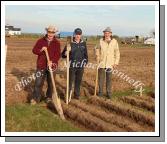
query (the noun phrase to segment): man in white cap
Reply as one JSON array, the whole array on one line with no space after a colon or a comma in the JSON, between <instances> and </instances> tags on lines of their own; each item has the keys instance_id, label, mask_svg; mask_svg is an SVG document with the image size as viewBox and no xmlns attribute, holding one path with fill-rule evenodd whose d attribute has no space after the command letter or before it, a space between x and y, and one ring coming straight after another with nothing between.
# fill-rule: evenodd
<instances>
[{"instance_id":1,"label":"man in white cap","mask_svg":"<svg viewBox=\"0 0 167 144\"><path fill-rule=\"evenodd\" d=\"M103 96L103 88L105 77L106 74L106 88L107 98L111 99L111 81L112 69L116 68L118 66L120 58L120 55L119 48L117 40L112 37L112 32L110 27L108 27L103 31L104 35L102 39L100 39L99 47L98 45L96 48L96 55L97 63L99 64L98 75L98 79L99 91L98 96Z\"/></svg>"},{"instance_id":2,"label":"man in white cap","mask_svg":"<svg viewBox=\"0 0 167 144\"><path fill-rule=\"evenodd\" d=\"M48 69L48 65L50 65L52 66L52 70L54 70L53 74L55 75L55 71L58 65L58 61L60 57L61 53L60 46L60 42L56 39L55 35L57 31L58 31L56 27L52 26L48 26L45 30L46 30L46 35L38 40L32 50L34 54L38 55L37 62L37 73L41 73L41 75L40 77L36 77L34 91L33 90L33 95L31 100L31 104L35 104L41 101L41 91L45 78L46 77L47 77L47 81L48 87L46 94L47 99L47 102L51 101L53 88L51 81L51 77L49 72ZM45 52L46 48L47 50L50 58L50 62L47 63Z\"/></svg>"}]
</instances>

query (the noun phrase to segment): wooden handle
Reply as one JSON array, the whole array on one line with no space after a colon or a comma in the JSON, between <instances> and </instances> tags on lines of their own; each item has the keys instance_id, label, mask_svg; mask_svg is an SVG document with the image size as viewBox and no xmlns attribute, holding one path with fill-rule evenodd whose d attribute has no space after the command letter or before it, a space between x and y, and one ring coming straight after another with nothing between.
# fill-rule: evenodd
<instances>
[{"instance_id":1,"label":"wooden handle","mask_svg":"<svg viewBox=\"0 0 167 144\"><path fill-rule=\"evenodd\" d=\"M73 37L69 36L67 38L67 43L71 43L72 38Z\"/></svg>"},{"instance_id":2,"label":"wooden handle","mask_svg":"<svg viewBox=\"0 0 167 144\"><path fill-rule=\"evenodd\" d=\"M60 99L58 96L56 88L53 74L52 68L49 64L49 70L51 77L51 79L53 87L53 92L52 97L53 103L57 111L60 116L61 119L64 120L65 120L65 119L62 108L61 104ZM48 63L50 60L49 55L47 50L46 48L45 52L47 59Z\"/></svg>"},{"instance_id":3,"label":"wooden handle","mask_svg":"<svg viewBox=\"0 0 167 144\"><path fill-rule=\"evenodd\" d=\"M47 58L48 63L50 60L49 55L47 50L48 49L44 50ZM46 48L46 47L45 46L45 48Z\"/></svg>"},{"instance_id":4,"label":"wooden handle","mask_svg":"<svg viewBox=\"0 0 167 144\"><path fill-rule=\"evenodd\" d=\"M66 95L66 104L70 103L69 102L69 49L68 51L69 48L68 47L70 47L71 40L71 36L68 36L67 38L67 82Z\"/></svg>"},{"instance_id":5,"label":"wooden handle","mask_svg":"<svg viewBox=\"0 0 167 144\"><path fill-rule=\"evenodd\" d=\"M70 92L69 101L70 103L72 96L72 90Z\"/></svg>"},{"instance_id":6,"label":"wooden handle","mask_svg":"<svg viewBox=\"0 0 167 144\"><path fill-rule=\"evenodd\" d=\"M66 97L66 104L68 104L69 100L68 101L69 95L69 51L67 51L67 84Z\"/></svg>"},{"instance_id":7,"label":"wooden handle","mask_svg":"<svg viewBox=\"0 0 167 144\"><path fill-rule=\"evenodd\" d=\"M94 96L98 95L97 94L96 90L97 92L98 79L98 66L96 70L96 74L95 87Z\"/></svg>"}]
</instances>

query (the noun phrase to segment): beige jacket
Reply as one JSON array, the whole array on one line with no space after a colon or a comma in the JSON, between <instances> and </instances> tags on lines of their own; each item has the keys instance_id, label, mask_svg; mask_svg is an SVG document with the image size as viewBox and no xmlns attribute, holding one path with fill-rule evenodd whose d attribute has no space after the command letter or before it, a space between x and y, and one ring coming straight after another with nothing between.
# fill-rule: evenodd
<instances>
[{"instance_id":1,"label":"beige jacket","mask_svg":"<svg viewBox=\"0 0 167 144\"><path fill-rule=\"evenodd\" d=\"M117 65L119 64L120 56L119 48L117 40L113 38L109 44L105 41L102 39L104 38L100 39L100 42L98 47L96 47L96 55L99 59L99 68L112 68L114 64Z\"/></svg>"}]
</instances>

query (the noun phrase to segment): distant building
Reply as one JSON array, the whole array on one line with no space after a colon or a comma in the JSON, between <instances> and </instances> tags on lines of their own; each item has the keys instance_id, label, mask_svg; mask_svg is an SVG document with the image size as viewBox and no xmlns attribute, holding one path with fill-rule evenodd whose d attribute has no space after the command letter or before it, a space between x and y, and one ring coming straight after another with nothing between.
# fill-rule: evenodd
<instances>
[{"instance_id":1,"label":"distant building","mask_svg":"<svg viewBox=\"0 0 167 144\"><path fill-rule=\"evenodd\" d=\"M6 25L5 26L5 35L8 36L17 35L21 35L21 28L15 28L14 26Z\"/></svg>"},{"instance_id":2,"label":"distant building","mask_svg":"<svg viewBox=\"0 0 167 144\"><path fill-rule=\"evenodd\" d=\"M151 38L147 38L144 42L144 44L155 45L155 38L149 37Z\"/></svg>"}]
</instances>

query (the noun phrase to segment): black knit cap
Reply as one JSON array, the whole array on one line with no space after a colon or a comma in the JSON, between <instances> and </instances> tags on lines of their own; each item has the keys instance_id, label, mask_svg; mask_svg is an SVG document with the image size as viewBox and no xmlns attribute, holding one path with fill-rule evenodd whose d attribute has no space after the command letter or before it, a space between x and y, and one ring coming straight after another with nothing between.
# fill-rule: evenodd
<instances>
[{"instance_id":1,"label":"black knit cap","mask_svg":"<svg viewBox=\"0 0 167 144\"><path fill-rule=\"evenodd\" d=\"M80 28L76 28L74 31L74 34L77 35L81 35L82 34L82 30Z\"/></svg>"}]
</instances>

